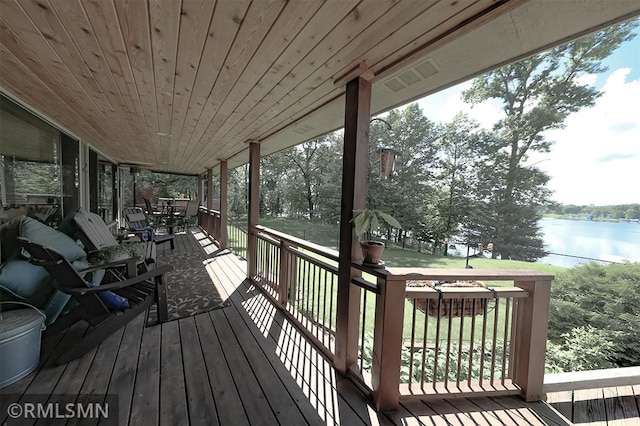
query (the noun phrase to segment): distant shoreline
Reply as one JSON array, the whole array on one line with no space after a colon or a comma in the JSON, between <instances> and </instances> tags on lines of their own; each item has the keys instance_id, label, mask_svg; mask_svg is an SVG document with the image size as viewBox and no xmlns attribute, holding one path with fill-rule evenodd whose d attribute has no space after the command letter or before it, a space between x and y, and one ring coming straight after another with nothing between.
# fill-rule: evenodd
<instances>
[{"instance_id":1,"label":"distant shoreline","mask_svg":"<svg viewBox=\"0 0 640 426\"><path fill-rule=\"evenodd\" d=\"M620 222L620 219L616 219L608 218L610 219L598 218L593 218L592 220L588 220L585 216L569 215L548 213L541 216L544 218L550 218L566 220L579 221L607 222L608 223L628 223L633 220L624 219L620 218L626 222Z\"/></svg>"}]
</instances>

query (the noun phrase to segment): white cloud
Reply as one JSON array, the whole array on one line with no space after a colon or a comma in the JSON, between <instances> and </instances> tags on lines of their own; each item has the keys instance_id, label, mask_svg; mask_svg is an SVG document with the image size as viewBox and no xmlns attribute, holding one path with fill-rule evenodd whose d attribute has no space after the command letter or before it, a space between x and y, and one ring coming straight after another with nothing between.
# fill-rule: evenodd
<instances>
[{"instance_id":1,"label":"white cloud","mask_svg":"<svg viewBox=\"0 0 640 426\"><path fill-rule=\"evenodd\" d=\"M451 121L454 116L460 112L466 113L473 119L479 122L481 126L487 129L491 129L496 121L502 116L502 112L499 101L495 100L487 101L477 105L471 105L463 102L461 92L471 87L471 80L452 87L443 91L417 101L420 107L426 117L435 122L446 122Z\"/></svg>"},{"instance_id":2,"label":"white cloud","mask_svg":"<svg viewBox=\"0 0 640 426\"><path fill-rule=\"evenodd\" d=\"M565 122L566 129L547 132L547 138L556 142L553 147L548 160L540 164L540 168L546 170L552 177L549 186L555 192L554 199L565 204L593 204L598 205L632 203L640 202L640 191L637 186L640 179L640 100L640 79L625 81L631 69L621 68L610 74L601 90L602 96L598 98L594 107L585 109L571 115Z\"/></svg>"},{"instance_id":3,"label":"white cloud","mask_svg":"<svg viewBox=\"0 0 640 426\"><path fill-rule=\"evenodd\" d=\"M548 140L555 141L550 153L531 155L528 162L549 173L551 177L549 188L554 191L553 199L564 204L593 204L598 205L636 203L640 202L640 98L640 79L626 81L631 69L622 67L610 74L601 90L602 94L593 107L583 109L567 118L564 129L549 131L545 135ZM498 101L489 101L472 107L461 100L461 91L471 86L469 81L418 101L425 115L431 120L437 122L448 122L460 111L467 113L488 129L503 115ZM584 84L595 84L595 75L584 76L580 82Z\"/></svg>"}]
</instances>

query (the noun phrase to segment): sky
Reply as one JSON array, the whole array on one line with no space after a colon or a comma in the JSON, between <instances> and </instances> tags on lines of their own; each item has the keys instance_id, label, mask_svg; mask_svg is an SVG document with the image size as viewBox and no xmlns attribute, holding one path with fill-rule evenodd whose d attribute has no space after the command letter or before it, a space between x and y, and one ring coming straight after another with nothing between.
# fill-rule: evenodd
<instances>
[{"instance_id":1,"label":"sky","mask_svg":"<svg viewBox=\"0 0 640 426\"><path fill-rule=\"evenodd\" d=\"M603 62L610 68L605 74L582 76L582 82L596 86L602 93L595 106L578 111L567 118L564 129L545 132L547 140L555 141L549 153L531 155L526 163L546 171L551 177L548 187L553 191L552 199L562 204L591 205L606 205L640 203L640 34L624 44ZM488 130L502 113L498 101L489 101L472 107L461 100L461 92L472 85L469 81L417 101L425 116L436 122L448 122L460 111L466 112Z\"/></svg>"}]
</instances>

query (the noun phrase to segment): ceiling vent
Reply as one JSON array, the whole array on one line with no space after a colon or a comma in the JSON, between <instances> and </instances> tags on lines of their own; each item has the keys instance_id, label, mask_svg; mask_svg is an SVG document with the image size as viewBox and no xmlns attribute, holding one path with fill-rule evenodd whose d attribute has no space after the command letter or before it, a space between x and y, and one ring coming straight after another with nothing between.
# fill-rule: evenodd
<instances>
[{"instance_id":1,"label":"ceiling vent","mask_svg":"<svg viewBox=\"0 0 640 426\"><path fill-rule=\"evenodd\" d=\"M428 60L423 61L415 66L406 70L395 76L386 80L383 84L390 90L394 92L397 92L401 90L423 81L435 75L439 72L434 63L429 58Z\"/></svg>"},{"instance_id":2,"label":"ceiling vent","mask_svg":"<svg viewBox=\"0 0 640 426\"><path fill-rule=\"evenodd\" d=\"M299 125L294 129L294 133L295 132L302 135L303 134L307 133L315 128L306 124L302 124L304 125Z\"/></svg>"}]
</instances>

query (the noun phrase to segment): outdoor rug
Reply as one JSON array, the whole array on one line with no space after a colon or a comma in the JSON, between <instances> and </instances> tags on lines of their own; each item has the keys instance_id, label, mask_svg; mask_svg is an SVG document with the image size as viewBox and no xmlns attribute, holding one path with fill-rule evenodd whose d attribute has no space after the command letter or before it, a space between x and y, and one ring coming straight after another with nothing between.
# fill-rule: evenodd
<instances>
[{"instance_id":1,"label":"outdoor rug","mask_svg":"<svg viewBox=\"0 0 640 426\"><path fill-rule=\"evenodd\" d=\"M167 290L168 321L170 321L229 306L229 302L224 301L213 283L212 279L206 269L205 262L208 257L204 254L188 253L178 253L158 256L157 264L169 264L173 266L173 270L165 275ZM157 324L157 308L154 304L149 310L146 325L149 326Z\"/></svg>"}]
</instances>

